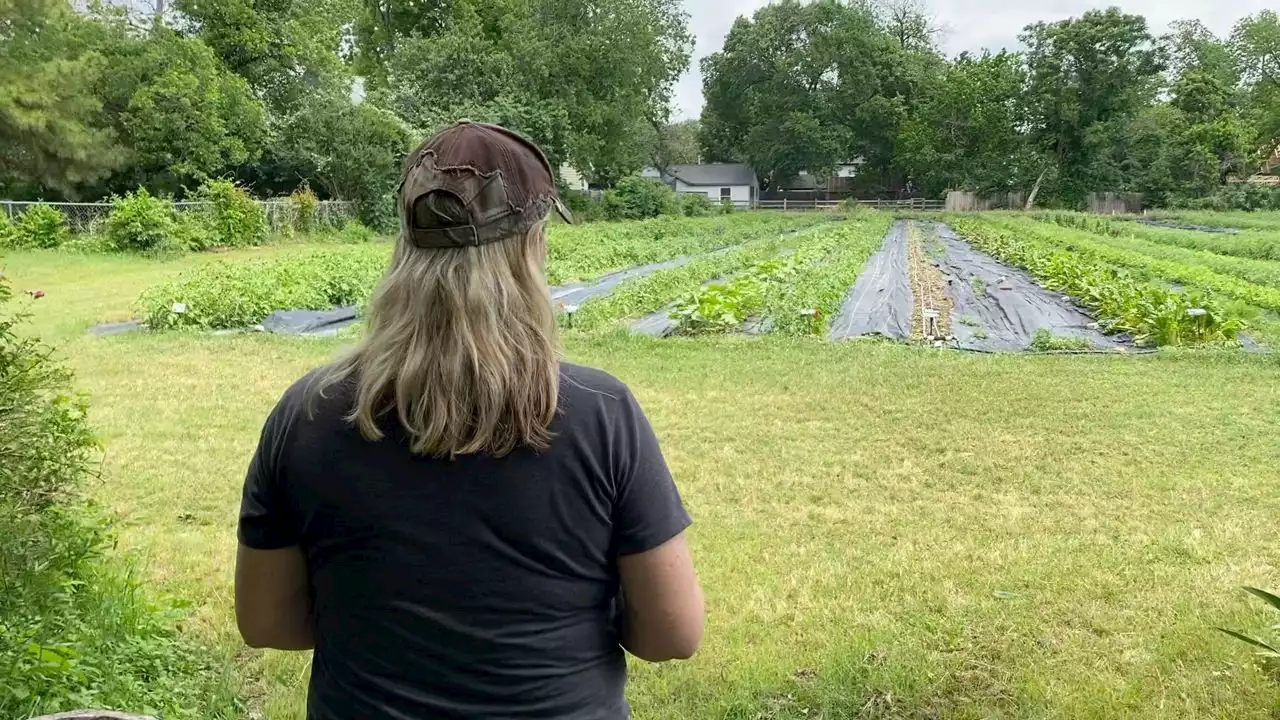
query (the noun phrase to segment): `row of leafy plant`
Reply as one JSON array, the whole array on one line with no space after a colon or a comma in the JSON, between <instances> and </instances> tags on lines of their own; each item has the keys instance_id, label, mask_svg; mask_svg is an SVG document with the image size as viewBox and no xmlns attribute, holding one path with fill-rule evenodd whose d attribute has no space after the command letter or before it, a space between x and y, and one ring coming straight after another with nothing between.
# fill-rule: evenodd
<instances>
[{"instance_id":1,"label":"row of leafy plant","mask_svg":"<svg viewBox=\"0 0 1280 720\"><path fill-rule=\"evenodd\" d=\"M1097 254L1065 241L1049 239L1051 232L1037 231L1037 223L1022 220L1013 227L1003 227L1000 220L965 217L954 219L954 228L976 247L1004 262L1026 269L1048 288L1071 295L1075 301L1092 312L1105 333L1129 333L1141 345L1166 346L1209 344L1237 344L1237 334L1247 326L1236 308L1229 308L1220 299L1196 290L1179 292L1109 262L1101 252Z\"/></svg>"},{"instance_id":2,"label":"row of leafy plant","mask_svg":"<svg viewBox=\"0 0 1280 720\"><path fill-rule=\"evenodd\" d=\"M112 552L113 533L82 492L99 463L99 450L87 418L87 401L70 391L71 375L24 325L27 318L6 280L0 275L0 718L22 718L60 712L79 707L124 708L167 718L243 718L223 658L176 629L181 616L149 599L126 563Z\"/></svg>"},{"instance_id":3,"label":"row of leafy plant","mask_svg":"<svg viewBox=\"0 0 1280 720\"><path fill-rule=\"evenodd\" d=\"M1280 211L1197 212L1193 211L1156 211L1149 216L1154 219L1193 225L1212 227L1232 228L1244 231L1280 232Z\"/></svg>"},{"instance_id":4,"label":"row of leafy plant","mask_svg":"<svg viewBox=\"0 0 1280 720\"><path fill-rule=\"evenodd\" d=\"M668 260L679 256L694 255L802 229L831 220L831 216L817 213L805 214L789 214L769 212L756 212L703 218L666 217L623 223L592 223L579 226L553 225L548 232L548 279L553 285L595 277L615 270Z\"/></svg>"},{"instance_id":5,"label":"row of leafy plant","mask_svg":"<svg viewBox=\"0 0 1280 720\"><path fill-rule=\"evenodd\" d=\"M1221 268L1233 267L1230 258L1241 258L1253 261L1280 262L1280 226L1273 230L1244 232L1236 234L1216 233L1141 225L1130 221L1115 220L1078 213L1038 213L1037 219L1066 227L1117 238L1135 237L1152 243L1228 257L1221 264ZM1271 273L1280 273L1275 265L1253 265L1246 263L1235 266L1257 274L1257 270L1247 268L1269 268ZM1214 258L1206 258L1204 263L1215 262ZM1223 268L1229 274L1239 274Z\"/></svg>"},{"instance_id":6,"label":"row of leafy plant","mask_svg":"<svg viewBox=\"0 0 1280 720\"><path fill-rule=\"evenodd\" d=\"M822 232L822 227L799 232L779 235L775 233L746 242L730 250L708 254L678 267L666 269L623 283L610 295L592 300L566 314L573 328L583 330L595 330L605 328L622 320L658 311L670 304L672 300L699 289L708 279L735 275L750 267L773 258L786 249L795 248L815 233Z\"/></svg>"},{"instance_id":7,"label":"row of leafy plant","mask_svg":"<svg viewBox=\"0 0 1280 720\"><path fill-rule=\"evenodd\" d=\"M385 246L372 245L319 250L279 259L234 262L223 261L206 264L171 281L149 289L138 299L138 309L151 329L193 328L198 329L230 329L250 327L259 323L274 311L285 309L323 310L335 307L364 304L387 267L388 253Z\"/></svg>"},{"instance_id":8,"label":"row of leafy plant","mask_svg":"<svg viewBox=\"0 0 1280 720\"><path fill-rule=\"evenodd\" d=\"M1205 253L1185 254L1173 259L1167 259L1177 254L1176 249L1145 242L1134 238L1112 237L1064 228L1052 228L1029 219L1005 217L990 221L1000 226L1041 240L1134 272L1145 278L1158 278L1199 290L1213 292L1257 308L1280 310L1280 290L1212 269L1196 261L1213 262L1222 267L1232 259ZM1237 269L1242 272L1268 273L1268 268Z\"/></svg>"},{"instance_id":9,"label":"row of leafy plant","mask_svg":"<svg viewBox=\"0 0 1280 720\"><path fill-rule=\"evenodd\" d=\"M670 314L679 335L698 335L735 332L751 319L759 320L768 331L796 335L816 335L824 333L834 312L868 258L880 244L891 218L876 215L828 227L807 235L791 254L761 262L730 280L701 287L679 299Z\"/></svg>"}]
</instances>

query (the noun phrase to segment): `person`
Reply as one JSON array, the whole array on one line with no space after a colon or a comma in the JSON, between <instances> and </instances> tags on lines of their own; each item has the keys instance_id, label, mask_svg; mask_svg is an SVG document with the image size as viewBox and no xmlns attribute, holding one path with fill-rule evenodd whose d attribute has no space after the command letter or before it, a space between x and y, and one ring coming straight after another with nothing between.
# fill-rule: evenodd
<instances>
[{"instance_id":1,"label":"person","mask_svg":"<svg viewBox=\"0 0 1280 720\"><path fill-rule=\"evenodd\" d=\"M428 140L408 158L398 195L401 231L389 270L370 302L367 333L355 350L290 387L266 422L243 489L234 600L239 630L250 647L314 651L307 706L308 720L463 718L540 718L608 720L627 718L625 652L653 662L692 657L702 640L705 606L684 534L690 522L650 424L628 387L603 372L559 361L554 310L544 275L547 220L552 209L572 221L558 196L548 159L531 141L498 126L462 121Z\"/></svg>"}]
</instances>

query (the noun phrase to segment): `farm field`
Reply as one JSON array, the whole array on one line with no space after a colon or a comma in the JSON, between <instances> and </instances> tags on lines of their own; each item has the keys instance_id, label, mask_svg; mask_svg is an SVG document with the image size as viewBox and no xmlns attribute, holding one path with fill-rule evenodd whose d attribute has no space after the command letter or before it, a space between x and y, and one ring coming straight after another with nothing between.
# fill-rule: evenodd
<instances>
[{"instance_id":1,"label":"farm field","mask_svg":"<svg viewBox=\"0 0 1280 720\"><path fill-rule=\"evenodd\" d=\"M567 358L605 368L630 384L649 412L695 519L692 539L710 610L706 647L692 663L634 669L631 697L637 718L799 719L804 718L1273 718L1280 708L1275 682L1255 666L1248 649L1211 629L1219 625L1253 631L1274 623L1238 586L1279 587L1280 447L1280 362L1239 348L1238 332L1268 343L1275 335L1276 261L1228 250L1276 233L1213 234L1217 250L1155 239L1173 231L1127 223L995 214L896 222L887 215L760 214L552 229L548 275L554 287L583 302L561 308ZM252 717L303 718L307 668L305 656L241 651L231 615L231 568L240 483L263 419L285 386L338 351L346 339L204 332L254 324L280 305L361 304L390 248L379 245L292 246L172 259L21 251L0 260L16 288L46 293L31 305L36 328L74 367L106 449L94 496L118 517L121 551L138 554L158 593L186 599L194 608L186 627L245 677L238 691ZM931 346L961 335L981 346L981 309L1002 310L1006 284L1053 296L1098 326L1024 337L1033 353L965 353ZM851 300L873 256L891 249L904 259L876 282L907 286L900 342L829 342L832 327L849 314L886 312L883 304ZM136 316L188 329L93 338L87 328ZM1129 338L1120 348L1079 345L1075 330ZM981 267L957 260L964 247L989 256Z\"/></svg>"}]
</instances>

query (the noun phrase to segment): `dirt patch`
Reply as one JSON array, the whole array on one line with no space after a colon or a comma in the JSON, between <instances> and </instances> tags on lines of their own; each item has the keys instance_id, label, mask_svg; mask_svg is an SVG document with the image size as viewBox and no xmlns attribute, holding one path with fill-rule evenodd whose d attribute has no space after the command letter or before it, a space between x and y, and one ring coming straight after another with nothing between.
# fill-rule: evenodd
<instances>
[{"instance_id":1,"label":"dirt patch","mask_svg":"<svg viewBox=\"0 0 1280 720\"><path fill-rule=\"evenodd\" d=\"M949 296L946 277L939 268L937 259L946 253L938 241L936 230L931 226L923 227L918 223L911 223L907 229L908 268L913 299L913 315L912 330L915 338L927 342L944 342L951 337L950 327L953 304Z\"/></svg>"}]
</instances>

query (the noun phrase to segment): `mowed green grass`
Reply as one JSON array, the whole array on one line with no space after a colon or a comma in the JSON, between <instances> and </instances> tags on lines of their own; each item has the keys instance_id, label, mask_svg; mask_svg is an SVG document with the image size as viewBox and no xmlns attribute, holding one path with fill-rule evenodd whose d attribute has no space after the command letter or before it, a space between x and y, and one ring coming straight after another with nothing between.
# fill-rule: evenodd
<instances>
[{"instance_id":1,"label":"mowed green grass","mask_svg":"<svg viewBox=\"0 0 1280 720\"><path fill-rule=\"evenodd\" d=\"M630 693L637 719L990 718L1273 718L1280 709L1276 684L1255 667L1248 649L1211 629L1216 625L1259 631L1276 619L1237 589L1246 584L1280 589L1280 439L1280 362L1236 353L1169 353L1142 358L981 356L868 343L843 345L779 340L655 341L608 335L567 337L568 358L608 369L631 385L650 415L696 522L691 535L710 610L706 645L694 661L663 666L636 665ZM286 386L339 349L338 341L189 335L89 338L81 331L96 320L125 318L137 291L204 258L173 261L22 254L0 261L20 289L43 288L49 295L34 304L38 328L56 339L92 398L92 416L106 446L102 476L90 490L118 519L122 551L140 554L154 590L193 602L189 628L245 673L239 692L267 718L304 718L306 657L241 650L233 625L231 585L240 484L264 417Z\"/></svg>"}]
</instances>

